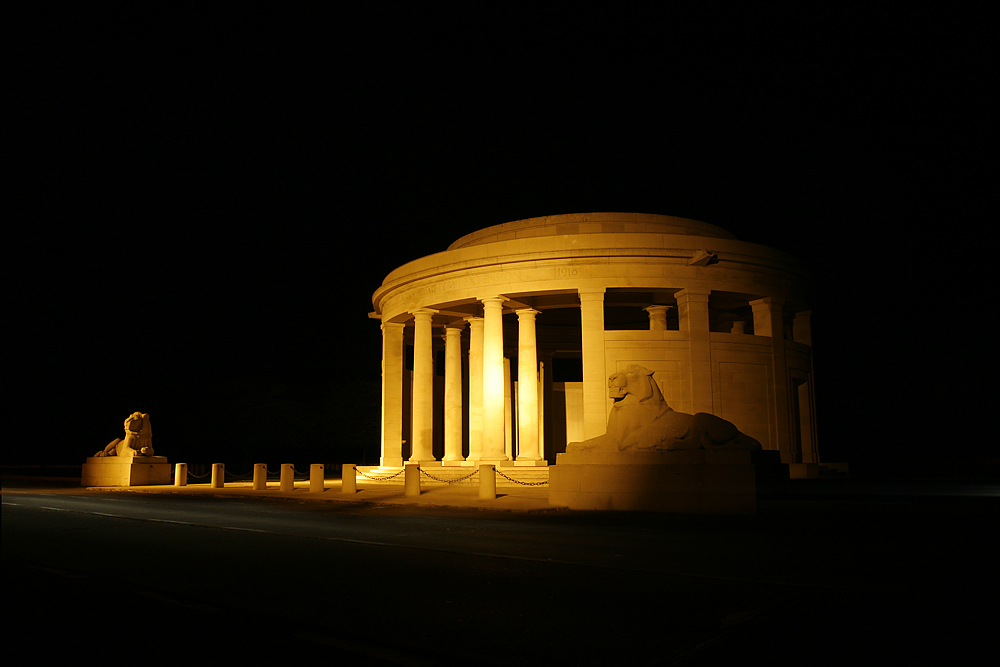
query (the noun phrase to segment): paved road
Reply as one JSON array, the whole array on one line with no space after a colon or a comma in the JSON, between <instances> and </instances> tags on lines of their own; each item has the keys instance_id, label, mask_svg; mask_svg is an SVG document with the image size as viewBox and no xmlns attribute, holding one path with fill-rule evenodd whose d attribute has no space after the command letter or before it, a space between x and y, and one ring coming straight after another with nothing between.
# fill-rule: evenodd
<instances>
[{"instance_id":1,"label":"paved road","mask_svg":"<svg viewBox=\"0 0 1000 667\"><path fill-rule=\"evenodd\" d=\"M975 656L989 616L973 612L992 575L994 504L973 500L923 503L773 502L757 518L564 512L524 513L352 503L311 503L298 500L126 494L7 488L3 494L3 555L5 588L20 611L17 634L58 640L64 648L96 637L165 659L177 656L338 656L353 664L723 664L766 656L772 664L858 659L860 653L878 661L938 652Z\"/></svg>"}]
</instances>

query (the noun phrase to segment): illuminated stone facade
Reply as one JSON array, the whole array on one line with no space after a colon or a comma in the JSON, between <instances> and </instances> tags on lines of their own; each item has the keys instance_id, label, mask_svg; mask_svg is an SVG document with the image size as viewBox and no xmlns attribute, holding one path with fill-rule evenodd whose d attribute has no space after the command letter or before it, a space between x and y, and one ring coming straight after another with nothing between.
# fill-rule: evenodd
<instances>
[{"instance_id":1,"label":"illuminated stone facade","mask_svg":"<svg viewBox=\"0 0 1000 667\"><path fill-rule=\"evenodd\" d=\"M603 435L613 402L608 395L608 377L635 363L650 370L668 404L678 412L708 412L730 421L769 450L778 450L784 463L818 464L806 271L799 261L781 251L737 240L729 232L710 224L678 217L630 213L589 213L532 218L493 226L460 238L445 251L412 261L391 272L373 296L374 317L381 320L383 342L381 466L396 467L409 460L427 465L471 465L478 462L510 466L539 466L553 463L568 443Z\"/></svg>"}]
</instances>

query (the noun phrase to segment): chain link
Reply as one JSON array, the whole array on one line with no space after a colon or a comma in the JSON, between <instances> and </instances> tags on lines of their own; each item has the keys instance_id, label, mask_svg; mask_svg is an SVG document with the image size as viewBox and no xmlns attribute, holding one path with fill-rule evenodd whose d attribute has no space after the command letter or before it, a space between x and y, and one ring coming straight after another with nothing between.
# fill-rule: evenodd
<instances>
[{"instance_id":1,"label":"chain link","mask_svg":"<svg viewBox=\"0 0 1000 667\"><path fill-rule=\"evenodd\" d=\"M426 472L422 468L418 471L433 480L449 484L455 483L469 479L479 472L478 469L475 470L470 474L463 477L449 480L436 477Z\"/></svg>"},{"instance_id":2,"label":"chain link","mask_svg":"<svg viewBox=\"0 0 1000 667\"><path fill-rule=\"evenodd\" d=\"M540 482L525 482L511 478L502 472L498 468L494 468L495 472L502 477L508 480L517 484L528 486L536 486L547 485L549 481L545 480Z\"/></svg>"},{"instance_id":3,"label":"chain link","mask_svg":"<svg viewBox=\"0 0 1000 667\"><path fill-rule=\"evenodd\" d=\"M224 474L230 477L233 482L252 478L252 471L248 473L244 474L238 475L234 473L230 473L228 469L224 467Z\"/></svg>"},{"instance_id":4,"label":"chain link","mask_svg":"<svg viewBox=\"0 0 1000 667\"><path fill-rule=\"evenodd\" d=\"M355 468L355 471L362 476L368 479L376 481L382 481L386 480L391 479L403 473L405 470L401 470L391 475L383 477L374 477L367 474L362 471Z\"/></svg>"},{"instance_id":5,"label":"chain link","mask_svg":"<svg viewBox=\"0 0 1000 667\"><path fill-rule=\"evenodd\" d=\"M443 483L452 484L467 480L478 474L479 470L475 469L472 473L462 477L453 479L443 479L430 474L422 468L418 468L419 472L432 480ZM516 484L527 486L540 486L549 484L547 480L536 482L526 482L515 479L505 474L498 468L493 468L496 474ZM375 481L384 481L392 479L402 474L405 469L387 476L373 476L355 468L356 473L365 478ZM249 479L253 474L235 475L224 469L225 475L235 481L242 479ZM209 477L211 473L207 472L201 475L195 474L189 465L187 473L188 478L202 479ZM311 480L311 471L309 475L293 469L294 474ZM273 473L267 469L266 478L272 475L280 477L280 472ZM166 477L173 477L173 470Z\"/></svg>"}]
</instances>

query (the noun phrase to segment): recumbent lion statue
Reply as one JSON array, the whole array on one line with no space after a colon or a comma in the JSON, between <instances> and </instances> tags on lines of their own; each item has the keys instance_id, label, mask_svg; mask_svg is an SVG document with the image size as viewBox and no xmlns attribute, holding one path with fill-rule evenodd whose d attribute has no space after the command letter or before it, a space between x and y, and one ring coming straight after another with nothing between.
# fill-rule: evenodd
<instances>
[{"instance_id":1,"label":"recumbent lion statue","mask_svg":"<svg viewBox=\"0 0 1000 667\"><path fill-rule=\"evenodd\" d=\"M115 439L102 450L96 453L95 457L117 456L122 457L147 456L153 456L154 452L151 442L151 427L149 417L147 413L134 412L124 421L125 439Z\"/></svg>"},{"instance_id":2,"label":"recumbent lion statue","mask_svg":"<svg viewBox=\"0 0 1000 667\"><path fill-rule=\"evenodd\" d=\"M607 434L581 442L569 443L566 453L577 452L706 450L713 451L736 450L761 450L762 446L757 440L741 432L729 421L708 413L688 414L674 411L665 401L658 386L652 377L654 372L632 363L625 370L609 376L609 395L616 401L609 417Z\"/></svg>"}]
</instances>

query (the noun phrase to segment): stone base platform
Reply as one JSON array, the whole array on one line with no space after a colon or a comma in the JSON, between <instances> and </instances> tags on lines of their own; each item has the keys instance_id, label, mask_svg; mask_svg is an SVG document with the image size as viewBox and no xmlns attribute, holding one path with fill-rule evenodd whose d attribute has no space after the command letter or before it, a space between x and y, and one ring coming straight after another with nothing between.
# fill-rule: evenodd
<instances>
[{"instance_id":1,"label":"stone base platform","mask_svg":"<svg viewBox=\"0 0 1000 667\"><path fill-rule=\"evenodd\" d=\"M96 486L138 486L168 484L172 482L170 468L166 457L156 456L114 457L89 457L82 467L81 486L89 487Z\"/></svg>"},{"instance_id":2,"label":"stone base platform","mask_svg":"<svg viewBox=\"0 0 1000 667\"><path fill-rule=\"evenodd\" d=\"M654 452L561 453L549 473L549 505L574 509L642 511L707 514L756 514L757 483L788 479L788 465L780 463L780 454L776 451L739 451L717 452L699 451Z\"/></svg>"}]
</instances>

